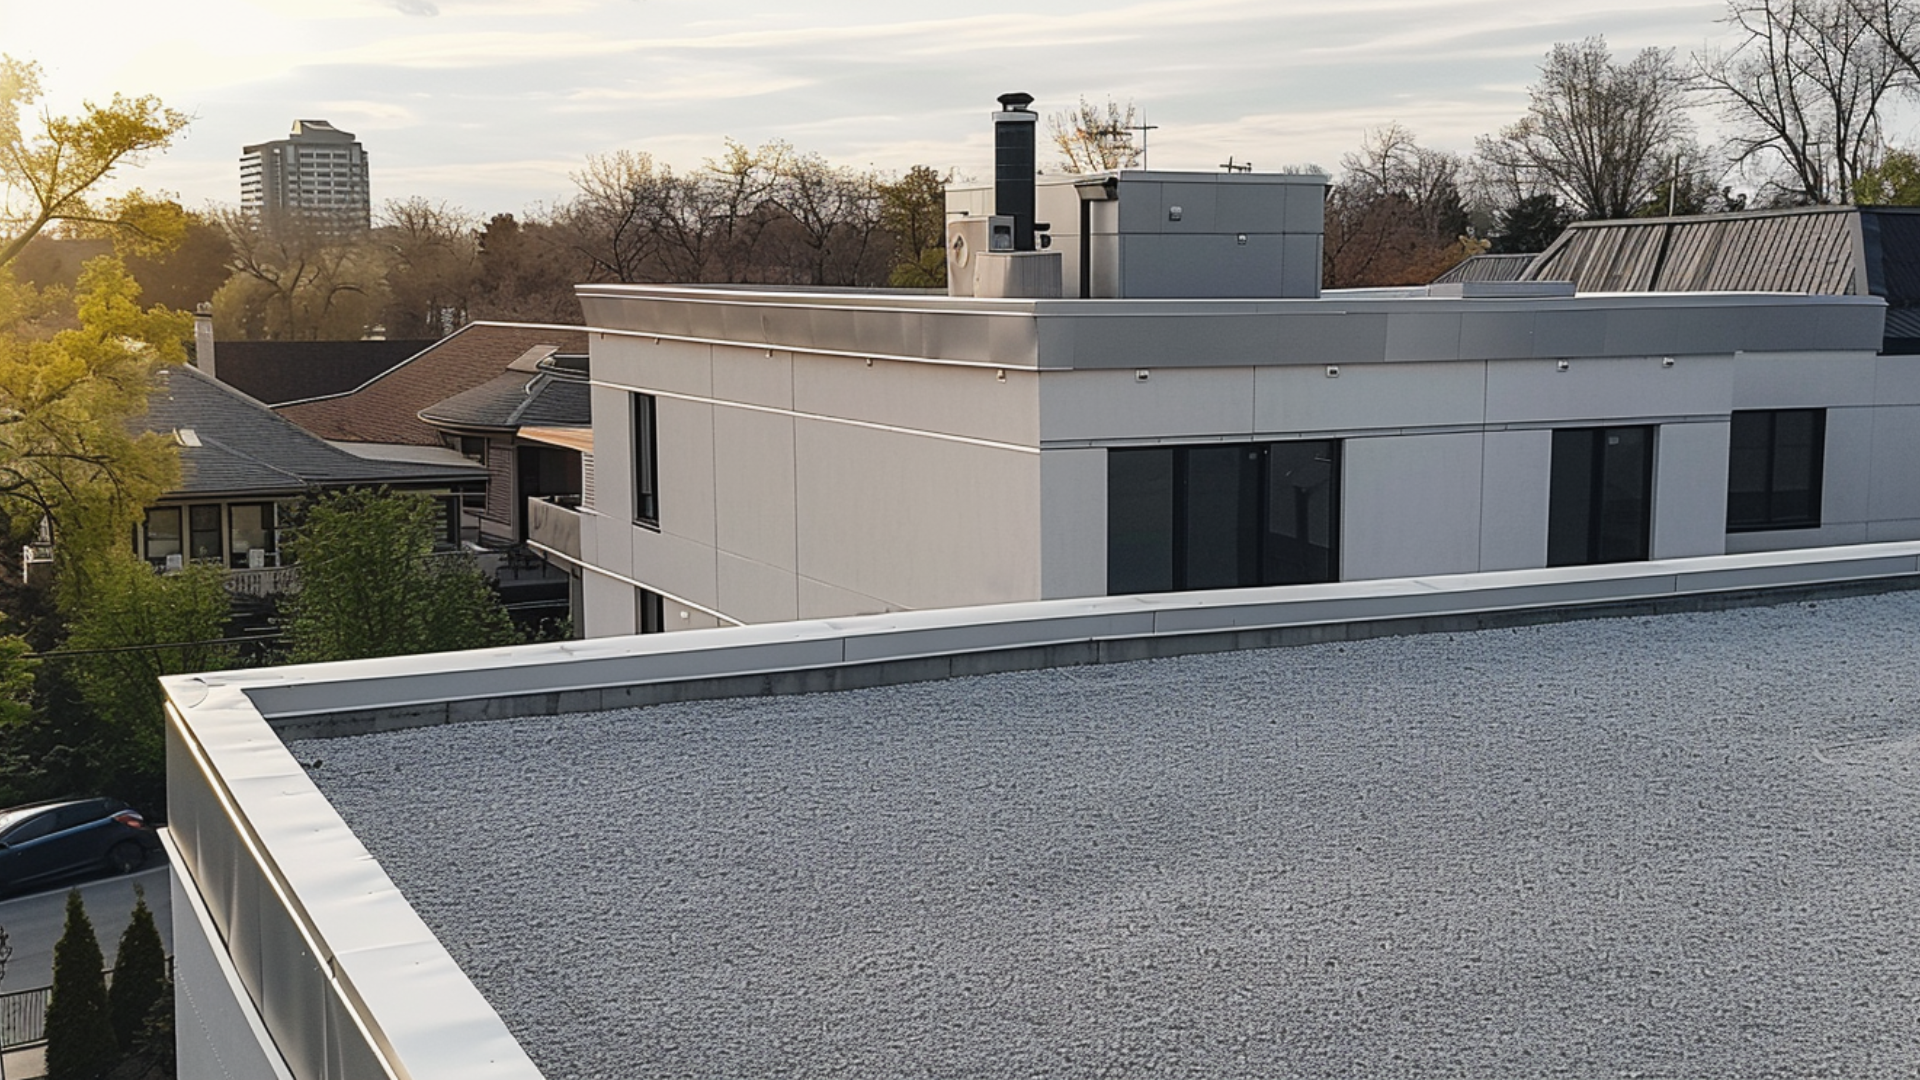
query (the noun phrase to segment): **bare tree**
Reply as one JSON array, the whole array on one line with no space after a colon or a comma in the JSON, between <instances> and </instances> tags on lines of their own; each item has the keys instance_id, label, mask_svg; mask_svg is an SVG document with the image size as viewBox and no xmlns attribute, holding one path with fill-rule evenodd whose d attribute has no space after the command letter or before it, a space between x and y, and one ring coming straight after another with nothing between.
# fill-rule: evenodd
<instances>
[{"instance_id":1,"label":"bare tree","mask_svg":"<svg viewBox=\"0 0 1920 1080\"><path fill-rule=\"evenodd\" d=\"M585 168L571 176L579 192L556 215L573 232L579 253L592 269L593 279L627 282L658 280L651 272L657 238L653 225L672 180L671 168L656 169L651 154L622 150L589 158Z\"/></svg>"},{"instance_id":2,"label":"bare tree","mask_svg":"<svg viewBox=\"0 0 1920 1080\"><path fill-rule=\"evenodd\" d=\"M388 300L382 321L390 338L442 337L466 323L470 301L478 286L480 271L475 220L464 210L417 197L385 203L372 238L383 249L387 263L385 278Z\"/></svg>"},{"instance_id":3,"label":"bare tree","mask_svg":"<svg viewBox=\"0 0 1920 1080\"><path fill-rule=\"evenodd\" d=\"M1734 48L1693 57L1693 86L1719 109L1733 128L1729 155L1735 163L1760 172L1775 201L1790 204L1844 202L1860 176L1875 165L1883 144L1880 110L1887 98L1898 89L1907 70L1884 36L1855 9L1856 0L1731 0L1724 21L1744 35Z\"/></svg>"},{"instance_id":4,"label":"bare tree","mask_svg":"<svg viewBox=\"0 0 1920 1080\"><path fill-rule=\"evenodd\" d=\"M1911 92L1916 80L1920 80L1920 3L1915 0L1847 0L1847 6L1885 46L1902 72L1903 86Z\"/></svg>"},{"instance_id":5,"label":"bare tree","mask_svg":"<svg viewBox=\"0 0 1920 1080\"><path fill-rule=\"evenodd\" d=\"M1065 169L1073 173L1089 173L1129 168L1138 164L1141 152L1133 143L1133 132L1140 127L1135 106L1130 100L1123 106L1110 99L1099 105L1090 104L1083 96L1075 109L1049 114L1047 121L1049 136L1059 153Z\"/></svg>"},{"instance_id":6,"label":"bare tree","mask_svg":"<svg viewBox=\"0 0 1920 1080\"><path fill-rule=\"evenodd\" d=\"M1340 180L1329 190L1324 251L1326 284L1329 288L1424 284L1479 246L1466 240L1468 220L1459 182L1463 164L1457 156L1420 147L1412 132L1396 123L1366 134L1359 150L1342 156Z\"/></svg>"},{"instance_id":7,"label":"bare tree","mask_svg":"<svg viewBox=\"0 0 1920 1080\"><path fill-rule=\"evenodd\" d=\"M1571 44L1556 44L1541 68L1541 79L1531 87L1528 113L1496 136L1479 139L1477 153L1492 185L1506 189L1511 202L1530 195L1552 194L1584 218L1622 218L1647 201L1665 174L1666 165L1685 143L1690 130L1685 108L1685 79L1670 50L1645 49L1626 65L1615 64L1602 36Z\"/></svg>"},{"instance_id":8,"label":"bare tree","mask_svg":"<svg viewBox=\"0 0 1920 1080\"><path fill-rule=\"evenodd\" d=\"M245 212L229 210L217 215L231 245L233 276L213 296L216 324L223 337L274 340L359 340L378 317L385 302L384 266L378 252L367 238L334 236L315 224L296 220L268 226Z\"/></svg>"}]
</instances>

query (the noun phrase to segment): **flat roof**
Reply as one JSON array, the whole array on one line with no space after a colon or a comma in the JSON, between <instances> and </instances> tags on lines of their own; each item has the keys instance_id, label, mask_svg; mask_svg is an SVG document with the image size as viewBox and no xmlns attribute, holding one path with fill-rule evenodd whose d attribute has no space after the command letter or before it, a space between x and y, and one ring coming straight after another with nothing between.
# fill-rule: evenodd
<instances>
[{"instance_id":1,"label":"flat roof","mask_svg":"<svg viewBox=\"0 0 1920 1080\"><path fill-rule=\"evenodd\" d=\"M1920 834L1920 592L1041 670L854 691L441 726L291 744L292 752L547 1075L1196 1075L1889 1074L1920 1068L1920 910L1911 903Z\"/></svg>"},{"instance_id":2,"label":"flat roof","mask_svg":"<svg viewBox=\"0 0 1920 1080\"><path fill-rule=\"evenodd\" d=\"M1879 297L1748 292L1618 293L1565 296L1448 296L1403 289L1329 292L1312 299L1023 299L956 297L907 290L831 291L781 287L754 288L608 283L575 287L593 335L783 350L856 358L936 362L1043 371L1453 361L1488 362L1577 357L1634 358L1751 353L1877 351L1882 343L1886 305Z\"/></svg>"}]
</instances>

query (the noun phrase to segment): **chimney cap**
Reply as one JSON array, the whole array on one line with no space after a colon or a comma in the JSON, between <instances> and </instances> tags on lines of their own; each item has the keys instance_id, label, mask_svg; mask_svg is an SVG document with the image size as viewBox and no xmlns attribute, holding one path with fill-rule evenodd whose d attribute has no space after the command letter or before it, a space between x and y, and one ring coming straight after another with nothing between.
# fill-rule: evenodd
<instances>
[{"instance_id":1,"label":"chimney cap","mask_svg":"<svg viewBox=\"0 0 1920 1080\"><path fill-rule=\"evenodd\" d=\"M997 99L1004 111L1030 111L1026 108L1035 100L1032 95L1019 92L1013 92L1000 95Z\"/></svg>"}]
</instances>

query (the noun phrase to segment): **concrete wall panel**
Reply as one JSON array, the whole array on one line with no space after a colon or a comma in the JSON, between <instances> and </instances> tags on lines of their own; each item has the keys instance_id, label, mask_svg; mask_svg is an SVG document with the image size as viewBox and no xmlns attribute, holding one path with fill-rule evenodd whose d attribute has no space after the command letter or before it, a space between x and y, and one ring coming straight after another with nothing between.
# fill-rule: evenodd
<instances>
[{"instance_id":1,"label":"concrete wall panel","mask_svg":"<svg viewBox=\"0 0 1920 1080\"><path fill-rule=\"evenodd\" d=\"M870 366L862 360L801 354L794 360L794 406L799 412L938 433L1037 446L1039 422L1032 372L1014 368L1006 369L1007 380L1000 382L994 369L876 361Z\"/></svg>"},{"instance_id":2,"label":"concrete wall panel","mask_svg":"<svg viewBox=\"0 0 1920 1080\"><path fill-rule=\"evenodd\" d=\"M712 546L715 542L716 504L714 460L714 405L678 398L662 397L656 399L656 413L659 497L659 531ZM635 561L636 574L644 565Z\"/></svg>"},{"instance_id":3,"label":"concrete wall panel","mask_svg":"<svg viewBox=\"0 0 1920 1080\"><path fill-rule=\"evenodd\" d=\"M712 365L713 346L695 342L683 342L664 339L657 342L645 337L625 337L619 340L631 347L621 353L621 361L613 370L603 371L596 366L595 377L642 389L707 397L713 394Z\"/></svg>"},{"instance_id":4,"label":"concrete wall panel","mask_svg":"<svg viewBox=\"0 0 1920 1080\"><path fill-rule=\"evenodd\" d=\"M1920 356L1876 356L1875 401L1883 405L1920 405Z\"/></svg>"},{"instance_id":5,"label":"concrete wall panel","mask_svg":"<svg viewBox=\"0 0 1920 1080\"><path fill-rule=\"evenodd\" d=\"M1389 316L1385 354L1389 361L1454 359L1460 355L1462 316L1459 312L1417 313L1397 313Z\"/></svg>"},{"instance_id":6,"label":"concrete wall panel","mask_svg":"<svg viewBox=\"0 0 1920 1080\"><path fill-rule=\"evenodd\" d=\"M1486 571L1539 568L1546 565L1552 434L1549 430L1489 431L1484 437L1483 455L1479 569Z\"/></svg>"},{"instance_id":7,"label":"concrete wall panel","mask_svg":"<svg viewBox=\"0 0 1920 1080\"><path fill-rule=\"evenodd\" d=\"M1459 335L1461 356L1469 358L1490 359L1534 356L1534 313L1522 309L1509 311L1474 309L1463 313Z\"/></svg>"},{"instance_id":8,"label":"concrete wall panel","mask_svg":"<svg viewBox=\"0 0 1920 1080\"><path fill-rule=\"evenodd\" d=\"M1105 595L1107 582L1107 458L1105 449L1044 450L1040 457L1042 532L1041 561L1041 599Z\"/></svg>"},{"instance_id":9,"label":"concrete wall panel","mask_svg":"<svg viewBox=\"0 0 1920 1080\"><path fill-rule=\"evenodd\" d=\"M1263 433L1364 430L1442 425L1479 425L1486 398L1486 364L1467 362L1448 363L1341 366L1337 378L1328 378L1324 367L1264 367L1255 370L1253 429Z\"/></svg>"},{"instance_id":10,"label":"concrete wall panel","mask_svg":"<svg viewBox=\"0 0 1920 1080\"><path fill-rule=\"evenodd\" d=\"M1872 468L1869 497L1869 519L1878 522L1891 522L1920 518L1920 407L1897 406L1875 409L1872 424Z\"/></svg>"},{"instance_id":11,"label":"concrete wall panel","mask_svg":"<svg viewBox=\"0 0 1920 1080\"><path fill-rule=\"evenodd\" d=\"M1480 551L1482 436L1478 433L1348 439L1344 444L1341 468L1341 579L1360 580L1428 574L1466 573L1479 569Z\"/></svg>"},{"instance_id":12,"label":"concrete wall panel","mask_svg":"<svg viewBox=\"0 0 1920 1080\"><path fill-rule=\"evenodd\" d=\"M1891 521L1876 521L1868 524L1866 541L1874 543L1920 539L1920 518Z\"/></svg>"},{"instance_id":13,"label":"concrete wall panel","mask_svg":"<svg viewBox=\"0 0 1920 1080\"><path fill-rule=\"evenodd\" d=\"M1656 436L1651 554L1656 559L1724 554L1725 550L1729 428L1724 422L1661 425Z\"/></svg>"},{"instance_id":14,"label":"concrete wall panel","mask_svg":"<svg viewBox=\"0 0 1920 1080\"><path fill-rule=\"evenodd\" d=\"M821 619L883 613L897 609L882 600L802 576L798 582L799 617L803 619Z\"/></svg>"},{"instance_id":15,"label":"concrete wall panel","mask_svg":"<svg viewBox=\"0 0 1920 1080\"><path fill-rule=\"evenodd\" d=\"M582 635L586 637L618 636L635 633L637 629L635 618L635 589L623 581L586 569L582 577Z\"/></svg>"},{"instance_id":16,"label":"concrete wall panel","mask_svg":"<svg viewBox=\"0 0 1920 1080\"><path fill-rule=\"evenodd\" d=\"M796 569L794 418L788 415L717 406L712 410L714 428L712 485L714 494L717 548L761 564L792 571Z\"/></svg>"},{"instance_id":17,"label":"concrete wall panel","mask_svg":"<svg viewBox=\"0 0 1920 1080\"><path fill-rule=\"evenodd\" d=\"M1131 370L1050 372L1040 375L1041 425L1049 440L1098 439L1182 438L1249 435L1254 429L1253 403L1257 368L1201 369L1151 368L1148 380L1142 383Z\"/></svg>"},{"instance_id":18,"label":"concrete wall panel","mask_svg":"<svg viewBox=\"0 0 1920 1080\"><path fill-rule=\"evenodd\" d=\"M1657 357L1571 360L1567 371L1558 371L1556 361L1547 359L1493 363L1487 367L1486 417L1489 423L1569 422L1578 423L1624 423L1638 417L1726 414L1731 397L1734 363L1732 357L1684 357L1668 368Z\"/></svg>"},{"instance_id":19,"label":"concrete wall panel","mask_svg":"<svg viewBox=\"0 0 1920 1080\"><path fill-rule=\"evenodd\" d=\"M1874 404L1879 366L1877 358L1871 355L1745 354L1735 360L1732 407L1739 410L1818 407Z\"/></svg>"},{"instance_id":20,"label":"concrete wall panel","mask_svg":"<svg viewBox=\"0 0 1920 1080\"><path fill-rule=\"evenodd\" d=\"M716 565L716 551L710 539L691 538L664 531L658 532L639 526L631 526L634 578L657 591L671 594L705 607L717 607L719 601Z\"/></svg>"},{"instance_id":21,"label":"concrete wall panel","mask_svg":"<svg viewBox=\"0 0 1920 1080\"><path fill-rule=\"evenodd\" d=\"M801 575L909 609L1038 599L1040 586L1039 455L816 421L801 421L797 428L798 463L797 484L799 570Z\"/></svg>"},{"instance_id":22,"label":"concrete wall panel","mask_svg":"<svg viewBox=\"0 0 1920 1080\"><path fill-rule=\"evenodd\" d=\"M768 565L722 551L718 556L719 610L734 619L749 623L788 621L799 617L797 576L791 569Z\"/></svg>"},{"instance_id":23,"label":"concrete wall panel","mask_svg":"<svg viewBox=\"0 0 1920 1080\"><path fill-rule=\"evenodd\" d=\"M1826 436L1823 468L1821 521L1823 525L1865 522L1870 513L1874 408L1830 408L1826 414Z\"/></svg>"},{"instance_id":24,"label":"concrete wall panel","mask_svg":"<svg viewBox=\"0 0 1920 1080\"><path fill-rule=\"evenodd\" d=\"M712 370L713 396L722 400L737 401L790 410L793 404L793 356L790 352L752 348L716 346L713 350Z\"/></svg>"}]
</instances>

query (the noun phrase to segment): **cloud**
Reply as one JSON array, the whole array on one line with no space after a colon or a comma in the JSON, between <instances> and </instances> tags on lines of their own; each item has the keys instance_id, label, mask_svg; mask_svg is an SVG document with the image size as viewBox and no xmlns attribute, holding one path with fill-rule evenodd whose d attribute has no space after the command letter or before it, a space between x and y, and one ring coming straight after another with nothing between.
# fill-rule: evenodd
<instances>
[{"instance_id":1,"label":"cloud","mask_svg":"<svg viewBox=\"0 0 1920 1080\"><path fill-rule=\"evenodd\" d=\"M439 15L439 8L429 0L385 0L386 4L405 15L430 17Z\"/></svg>"}]
</instances>

